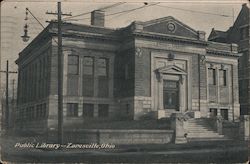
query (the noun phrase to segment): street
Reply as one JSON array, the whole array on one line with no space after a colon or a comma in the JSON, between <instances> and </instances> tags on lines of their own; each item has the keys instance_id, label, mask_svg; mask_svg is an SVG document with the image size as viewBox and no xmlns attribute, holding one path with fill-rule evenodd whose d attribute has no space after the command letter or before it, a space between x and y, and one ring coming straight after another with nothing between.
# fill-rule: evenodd
<instances>
[{"instance_id":1,"label":"street","mask_svg":"<svg viewBox=\"0 0 250 164\"><path fill-rule=\"evenodd\" d=\"M179 162L214 163L245 163L248 159L248 153L247 142L231 141L219 141L197 142L182 144L177 145L172 143L170 144L154 145L117 145L115 149L103 149L99 150L91 149L57 149L59 150L50 149L18 148L18 149L14 147L15 142L20 141L24 141L24 138L13 138L4 138L1 139L1 160L11 162L37 162L41 163L56 162L79 162L90 163L88 162L103 163L105 162L110 163L127 163L125 162L134 163L175 163ZM30 138L26 138L25 141L30 140Z\"/></svg>"}]
</instances>

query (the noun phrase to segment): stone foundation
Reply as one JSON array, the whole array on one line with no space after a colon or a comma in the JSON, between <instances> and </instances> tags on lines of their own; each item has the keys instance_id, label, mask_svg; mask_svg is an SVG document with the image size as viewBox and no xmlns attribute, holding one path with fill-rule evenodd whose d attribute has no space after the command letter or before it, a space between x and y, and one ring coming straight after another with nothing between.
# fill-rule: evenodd
<instances>
[{"instance_id":1,"label":"stone foundation","mask_svg":"<svg viewBox=\"0 0 250 164\"><path fill-rule=\"evenodd\" d=\"M85 130L69 131L65 131L64 134L64 142L67 143L93 143L104 144L102 143L109 144L121 145L134 144L164 144L168 143L172 141L173 134L173 130L113 130L109 129L101 130L94 129L92 130ZM56 140L57 132L52 130L49 134L48 138L48 142L55 142Z\"/></svg>"}]
</instances>

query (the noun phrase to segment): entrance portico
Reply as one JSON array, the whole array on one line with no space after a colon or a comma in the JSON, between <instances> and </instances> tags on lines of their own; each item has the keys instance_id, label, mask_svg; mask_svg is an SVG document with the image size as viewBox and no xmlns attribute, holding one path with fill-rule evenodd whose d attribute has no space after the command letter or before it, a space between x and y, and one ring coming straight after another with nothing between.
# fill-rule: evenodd
<instances>
[{"instance_id":1,"label":"entrance portico","mask_svg":"<svg viewBox=\"0 0 250 164\"><path fill-rule=\"evenodd\" d=\"M192 78L190 64L191 60L190 56L183 54L179 53L175 53L169 52L164 53L153 52L151 55L151 68L152 74L151 78L152 106L152 110L156 112L158 118L166 117L170 117L171 113L183 113L187 111L192 109L191 106L192 106L191 91L192 86L189 82Z\"/></svg>"},{"instance_id":2,"label":"entrance portico","mask_svg":"<svg viewBox=\"0 0 250 164\"><path fill-rule=\"evenodd\" d=\"M171 113L180 112L185 112L186 106L185 100L187 98L185 93L186 85L186 74L187 74L184 70L177 66L173 64L165 66L156 69L155 71L156 77L156 82L157 80L156 86L158 86L158 91L157 89L158 95L158 100L157 109L160 110L164 110L166 115L171 115Z\"/></svg>"}]
</instances>

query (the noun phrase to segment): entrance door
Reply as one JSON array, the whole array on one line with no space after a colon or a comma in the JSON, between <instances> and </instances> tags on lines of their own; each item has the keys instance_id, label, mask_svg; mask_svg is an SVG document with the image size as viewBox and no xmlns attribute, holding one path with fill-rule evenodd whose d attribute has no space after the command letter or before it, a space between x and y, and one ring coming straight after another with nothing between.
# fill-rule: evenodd
<instances>
[{"instance_id":1,"label":"entrance door","mask_svg":"<svg viewBox=\"0 0 250 164\"><path fill-rule=\"evenodd\" d=\"M163 83L163 101L164 109L170 109L174 110L179 111L179 85L178 81L164 80Z\"/></svg>"}]
</instances>

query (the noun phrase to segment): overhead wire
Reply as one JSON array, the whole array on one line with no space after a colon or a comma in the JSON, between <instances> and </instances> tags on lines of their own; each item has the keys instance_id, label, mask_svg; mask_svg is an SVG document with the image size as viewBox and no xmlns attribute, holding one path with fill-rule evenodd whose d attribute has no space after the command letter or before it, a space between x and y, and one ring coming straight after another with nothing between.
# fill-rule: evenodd
<instances>
[{"instance_id":1,"label":"overhead wire","mask_svg":"<svg viewBox=\"0 0 250 164\"><path fill-rule=\"evenodd\" d=\"M107 14L106 13L105 17L110 16L111 16L119 14L124 14L138 10L144 8L156 5L160 3L161 2L156 2L158 3L149 4L149 5L146 3L143 4L145 5L136 8L125 10L113 13ZM74 19L73 21L83 20L87 20L92 18L81 18L79 19Z\"/></svg>"},{"instance_id":2,"label":"overhead wire","mask_svg":"<svg viewBox=\"0 0 250 164\"><path fill-rule=\"evenodd\" d=\"M111 5L100 8L97 10L104 10L118 6L127 3L125 2L121 2ZM67 17L61 20L65 20L63 21L67 20L77 17L78 17L90 14L92 11L87 12L76 15Z\"/></svg>"},{"instance_id":3,"label":"overhead wire","mask_svg":"<svg viewBox=\"0 0 250 164\"><path fill-rule=\"evenodd\" d=\"M191 12L204 14L213 15L227 17L231 17L233 16L223 14L219 14L207 12L200 11L194 10L185 9L181 8L173 7L162 5L155 5L159 7L174 9L177 10L179 10Z\"/></svg>"},{"instance_id":4,"label":"overhead wire","mask_svg":"<svg viewBox=\"0 0 250 164\"><path fill-rule=\"evenodd\" d=\"M144 5L140 7L132 9L119 12L107 15L109 16L113 15L117 15L117 16L111 18L106 21L109 21L124 14L126 14L130 12L132 12L136 10L139 10L143 8L154 6L158 4L160 4L160 2L156 2L158 3L149 4L148 6L148 3L144 3ZM118 15L116 14L120 14Z\"/></svg>"},{"instance_id":5,"label":"overhead wire","mask_svg":"<svg viewBox=\"0 0 250 164\"><path fill-rule=\"evenodd\" d=\"M127 2L121 2L108 6L100 8L98 9L100 10L104 10L112 8L126 3Z\"/></svg>"}]
</instances>

